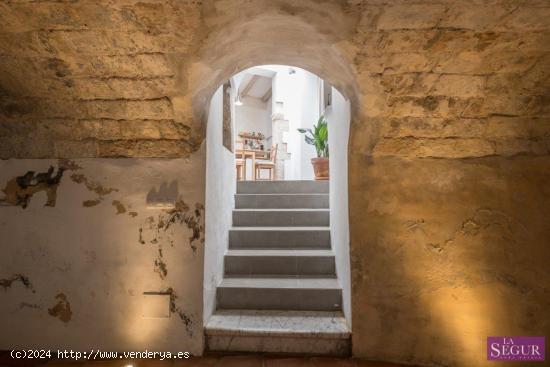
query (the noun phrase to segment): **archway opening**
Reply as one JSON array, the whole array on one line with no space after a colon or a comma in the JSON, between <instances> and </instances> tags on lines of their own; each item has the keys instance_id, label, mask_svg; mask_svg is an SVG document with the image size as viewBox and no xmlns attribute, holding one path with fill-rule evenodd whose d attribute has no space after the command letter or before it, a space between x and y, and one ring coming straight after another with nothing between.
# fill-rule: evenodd
<instances>
[{"instance_id":1,"label":"archway opening","mask_svg":"<svg viewBox=\"0 0 550 367\"><path fill-rule=\"evenodd\" d=\"M352 104L332 85L318 76L302 68L286 65L259 65L240 71L220 84L209 101L206 134L207 168L206 185L206 232L204 290L204 316L208 350L219 350L219 334L209 335L209 324L220 323L219 318L228 316L224 312L284 312L277 317L284 317L293 312L337 312L349 333L351 329L347 152ZM326 153L322 153L312 142L311 136L322 123L326 123L328 135ZM312 163L319 155L326 155L330 163L328 177L316 177ZM346 354L350 347L341 337L333 347L335 353ZM268 176L257 170L259 161L269 161L263 166L272 168ZM307 293L313 290L315 294L303 297L297 296L301 292ZM304 139L304 131L308 133L309 140Z\"/></svg>"},{"instance_id":2,"label":"archway opening","mask_svg":"<svg viewBox=\"0 0 550 367\"><path fill-rule=\"evenodd\" d=\"M230 139L233 150L224 148L223 129L223 99L227 97L226 110L233 111L238 89L232 76L252 67L264 65L287 65L309 71L329 86L325 89L333 92L332 112L346 117L346 129L329 130L329 146L338 147L338 153L330 152L330 158L342 164L330 164L330 226L315 233L302 231L296 245L327 243L335 258L333 262L337 275L332 280L342 290L331 293L339 297L328 306L343 309L346 319L341 318L347 329L339 331L348 336L331 340L334 354L349 354L349 328L351 324L349 246L347 183L348 179L347 167L349 123L360 115L360 94L353 64L353 46L347 41L353 37L359 17L351 16L340 3L324 3L321 8L315 1L305 1L300 4L300 13L291 5L279 7L277 2L269 2L260 12L255 5L224 8L222 14L215 6L206 13L204 24L208 29L208 38L202 41L197 58L191 62L183 79L185 88L192 92L193 98L183 98L174 105L175 110L193 110L196 124L193 132L195 136L206 135L207 169L208 175L215 174L231 179L213 179L207 176L206 189L206 234L204 288L204 315L207 349L213 350L208 329L216 309L220 308L219 286L224 280L225 255L230 251L231 243L241 235L234 230L235 210L237 186L234 151L234 141ZM249 231L259 236L248 242L254 245L281 243L284 236L277 228L261 232L256 228ZM296 294L278 295L276 299L328 300L330 296L317 294L307 295L310 290L316 291L323 287L313 286ZM248 292L246 298L248 302L273 299L273 295L260 295ZM302 344L298 342L288 344L296 353L307 352L307 347L317 343ZM225 341L235 348L241 335L226 335ZM332 141L341 132L343 136L341 145ZM278 341L266 342L262 346L275 345ZM335 230L332 225L342 225L343 230ZM331 114L325 113L330 127ZM240 183L255 185L257 182L244 181ZM281 270L287 264L293 261L281 262ZM239 133L233 128L233 136ZM280 279L273 284L282 284ZM251 217L262 217L257 213ZM297 269L304 268L295 263ZM337 185L343 190L335 190ZM330 348L323 348L328 353Z\"/></svg>"}]
</instances>

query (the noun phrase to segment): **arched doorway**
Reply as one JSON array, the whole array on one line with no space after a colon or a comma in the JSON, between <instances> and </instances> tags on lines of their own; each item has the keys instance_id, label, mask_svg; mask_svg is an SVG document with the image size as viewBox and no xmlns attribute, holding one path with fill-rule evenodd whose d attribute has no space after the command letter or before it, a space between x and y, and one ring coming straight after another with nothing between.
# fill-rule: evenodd
<instances>
[{"instance_id":1,"label":"arched doorway","mask_svg":"<svg viewBox=\"0 0 550 367\"><path fill-rule=\"evenodd\" d=\"M202 125L195 128L205 133L208 117L212 111L210 102L217 98L223 98L223 91L217 96L219 86L229 80L232 75L255 65L276 64L290 65L310 71L333 86L341 93L342 101L348 103L348 121L352 121L359 115L360 97L354 69L346 51L347 44L341 42L341 35L353 31L354 27L348 14L338 5L326 4L330 9L330 16L314 2L304 2L304 6L312 8L308 18L293 16L293 10L289 8L287 13L281 13L275 5L272 10L257 12L253 7L245 9L233 9L233 13L218 14L214 11L209 12L211 22L207 19L209 36L201 46L199 56L188 68L188 72L184 77L187 89L193 91L191 99L187 98L182 108L192 109L197 121L202 121ZM215 279L205 271L205 299L215 294ZM347 317L351 316L349 274L350 270L347 264L345 271L347 275ZM337 203L345 203L345 214L338 215L348 220L347 199L347 171L344 178L346 188L345 201L340 197ZM205 302L205 321L214 310L213 301ZM209 268L209 245L207 239L205 268ZM209 216L207 203L206 223L216 223ZM349 265L349 244L345 251L345 259ZM225 225L230 225L231 219L226 212ZM343 150L347 158L347 142ZM223 243L223 237L217 239Z\"/></svg>"},{"instance_id":2,"label":"arched doorway","mask_svg":"<svg viewBox=\"0 0 550 367\"><path fill-rule=\"evenodd\" d=\"M351 323L348 198L347 191L347 152L350 116L350 103L339 91L310 72L294 67L273 65L246 69L218 87L209 104L207 132L206 223L204 318L207 336L207 348L211 350L277 352L290 348L291 352L308 353L317 333L323 328L335 327L332 332L337 338L323 337L327 354L349 354L349 334ZM234 124L239 124L246 115L237 113L254 100L261 104L262 99L269 103L269 118L274 134L267 137L271 146L285 148L277 150L277 157L284 153L290 167L280 166L275 182L236 182L234 147L238 140L227 143L226 134L236 136ZM327 181L312 181L313 175L300 174L301 162L312 157L294 157L296 146L303 138L296 128L308 119L317 121L322 115L328 123L330 160L330 189ZM314 337L297 336L273 337L269 328L273 320L281 320L285 323L305 322L303 326ZM251 86L264 71L273 71L268 90ZM223 325L239 314L240 325L225 330ZM261 322L251 331L245 324L261 315ZM244 107L241 100L247 90L260 95L247 98ZM281 134L281 123L286 123L287 131ZM254 346L248 346L249 339L259 342ZM304 317L310 320L308 327Z\"/></svg>"}]
</instances>

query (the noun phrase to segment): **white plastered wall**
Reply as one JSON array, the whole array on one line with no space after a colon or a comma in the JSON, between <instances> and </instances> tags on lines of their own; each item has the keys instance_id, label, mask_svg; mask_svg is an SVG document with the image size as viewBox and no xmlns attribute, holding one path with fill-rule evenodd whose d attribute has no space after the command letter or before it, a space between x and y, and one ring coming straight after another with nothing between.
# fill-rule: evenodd
<instances>
[{"instance_id":1,"label":"white plastered wall","mask_svg":"<svg viewBox=\"0 0 550 367\"><path fill-rule=\"evenodd\" d=\"M0 205L0 240L3 253L0 257L0 280L20 274L29 280L28 288L20 281L15 281L5 289L0 289L0 349L71 349L75 351L88 351L91 347L105 351L187 351L200 355L203 350L202 304L203 234L200 228L200 237L192 241L193 233L186 223L173 216L174 222L167 226L175 199L189 208L180 212L185 218L196 221L202 228L204 195L204 147L189 158L173 159L136 158L126 159L75 159L63 174L56 191L54 206L44 206L47 200L45 192L38 192L31 197L28 207ZM55 159L11 159L0 161L0 186L5 187L7 182L30 171L45 173L51 165L57 170L61 162ZM168 289L172 290L176 312L170 312ZM161 273L158 262L163 262L166 273ZM158 304L157 310L148 309L148 305ZM165 196L168 187L178 188Z\"/></svg>"},{"instance_id":2,"label":"white plastered wall","mask_svg":"<svg viewBox=\"0 0 550 367\"><path fill-rule=\"evenodd\" d=\"M236 191L236 176L234 154L224 147L222 141L223 137L222 114L223 109L222 86L214 94L211 100L209 111L206 139L206 145L207 155L206 159L207 175L206 179L205 254L204 279L204 324L208 321L215 309L216 287L223 277L223 262L228 243L228 231L232 223L232 210L234 206L234 195ZM234 117L233 102L231 104L231 112ZM233 101L233 91L229 100Z\"/></svg>"},{"instance_id":3,"label":"white plastered wall","mask_svg":"<svg viewBox=\"0 0 550 367\"><path fill-rule=\"evenodd\" d=\"M343 289L343 308L346 319L351 327L351 291L350 268L349 227L348 194L348 149L350 118L350 103L336 89L332 87L332 104L325 112L325 116L328 122L329 134L330 178L330 205L331 241L336 259L336 267L338 279Z\"/></svg>"}]
</instances>

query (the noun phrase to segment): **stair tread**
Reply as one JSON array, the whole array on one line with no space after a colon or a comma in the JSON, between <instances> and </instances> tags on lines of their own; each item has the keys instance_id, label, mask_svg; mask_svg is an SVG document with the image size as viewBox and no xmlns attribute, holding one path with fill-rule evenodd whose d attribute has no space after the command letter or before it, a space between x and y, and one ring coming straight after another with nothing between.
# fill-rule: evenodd
<instances>
[{"instance_id":1,"label":"stair tread","mask_svg":"<svg viewBox=\"0 0 550 367\"><path fill-rule=\"evenodd\" d=\"M237 209L232 209L236 212L328 212L331 210L328 208L235 208Z\"/></svg>"},{"instance_id":2,"label":"stair tread","mask_svg":"<svg viewBox=\"0 0 550 367\"><path fill-rule=\"evenodd\" d=\"M205 330L207 335L231 335L297 337L334 338L343 339L350 337L350 330L346 321L341 312L319 311L284 311L262 310L217 310L208 321Z\"/></svg>"},{"instance_id":3,"label":"stair tread","mask_svg":"<svg viewBox=\"0 0 550 367\"><path fill-rule=\"evenodd\" d=\"M234 226L229 229L235 231L255 231L259 230L266 231L329 231L331 227L327 226Z\"/></svg>"},{"instance_id":4,"label":"stair tread","mask_svg":"<svg viewBox=\"0 0 550 367\"><path fill-rule=\"evenodd\" d=\"M341 288L336 278L307 278L296 276L292 277L262 278L256 277L252 278L246 277L238 277L224 278L219 285L218 288L251 288L274 289L341 289Z\"/></svg>"},{"instance_id":5,"label":"stair tread","mask_svg":"<svg viewBox=\"0 0 550 367\"><path fill-rule=\"evenodd\" d=\"M241 196L327 196L330 194L328 193L237 193L234 195Z\"/></svg>"},{"instance_id":6,"label":"stair tread","mask_svg":"<svg viewBox=\"0 0 550 367\"><path fill-rule=\"evenodd\" d=\"M259 194L264 193L283 194L290 193L288 194L296 193L294 194L302 193L306 194L311 193L329 193L330 189L329 181L321 181L303 180L293 181L282 180L278 181L239 181L237 184L237 194Z\"/></svg>"},{"instance_id":7,"label":"stair tread","mask_svg":"<svg viewBox=\"0 0 550 367\"><path fill-rule=\"evenodd\" d=\"M335 257L334 253L330 250L310 249L312 250L304 249L229 249L226 254L226 256L263 256L268 257L272 256L297 257L306 257L310 256L315 257Z\"/></svg>"}]
</instances>

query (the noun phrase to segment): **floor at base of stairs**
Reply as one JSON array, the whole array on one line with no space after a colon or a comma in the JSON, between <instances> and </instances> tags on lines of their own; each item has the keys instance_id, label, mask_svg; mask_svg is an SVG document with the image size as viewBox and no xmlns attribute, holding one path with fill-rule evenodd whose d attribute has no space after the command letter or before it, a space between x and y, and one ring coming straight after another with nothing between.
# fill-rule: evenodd
<instances>
[{"instance_id":1,"label":"floor at base of stairs","mask_svg":"<svg viewBox=\"0 0 550 367\"><path fill-rule=\"evenodd\" d=\"M316 357L292 357L261 355L244 355L192 357L188 359L162 361L154 359L126 360L79 361L61 360L56 359L46 360L17 360L11 359L9 352L0 352L0 367L29 367L33 366L56 367L124 367L130 365L134 367L412 367L414 366L380 362L368 361L356 359L344 358Z\"/></svg>"}]
</instances>

